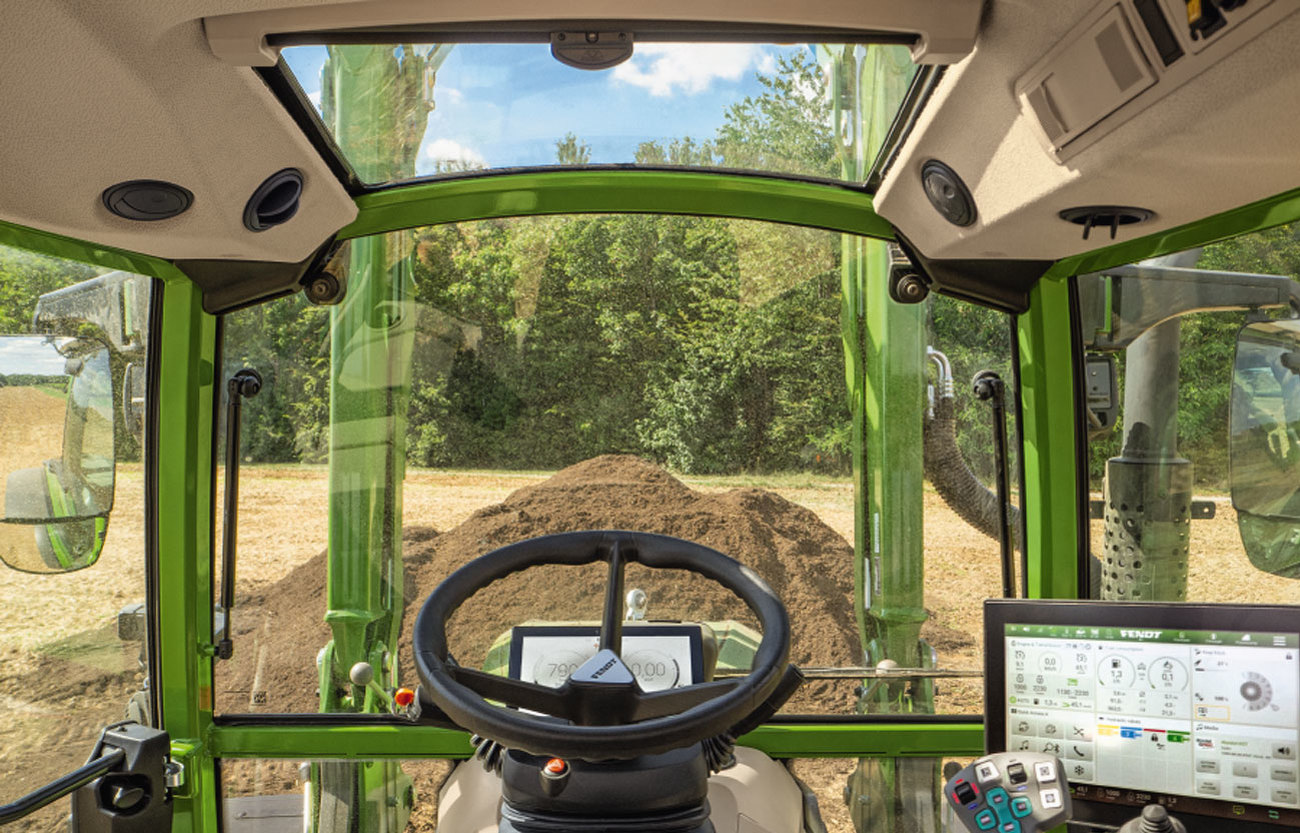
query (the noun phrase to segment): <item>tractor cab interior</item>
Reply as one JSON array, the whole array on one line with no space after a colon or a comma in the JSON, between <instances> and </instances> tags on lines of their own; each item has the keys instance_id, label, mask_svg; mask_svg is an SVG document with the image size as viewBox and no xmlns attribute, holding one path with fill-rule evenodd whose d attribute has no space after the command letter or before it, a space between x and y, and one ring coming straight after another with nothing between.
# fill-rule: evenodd
<instances>
[{"instance_id":1,"label":"tractor cab interior","mask_svg":"<svg viewBox=\"0 0 1300 833\"><path fill-rule=\"evenodd\" d=\"M464 6L396 0L46 0L6 9L0 40L0 575L0 825L23 831L230 833L863 833L1264 831L1300 829L1300 5L1284 0L892 0L724 1L492 0Z\"/></svg>"}]
</instances>

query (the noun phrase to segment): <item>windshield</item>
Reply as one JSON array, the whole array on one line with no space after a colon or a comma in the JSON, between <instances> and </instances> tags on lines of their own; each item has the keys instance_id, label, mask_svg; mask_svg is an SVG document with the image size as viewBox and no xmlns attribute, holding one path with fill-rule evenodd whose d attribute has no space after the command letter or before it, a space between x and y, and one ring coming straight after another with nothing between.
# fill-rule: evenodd
<instances>
[{"instance_id":1,"label":"windshield","mask_svg":"<svg viewBox=\"0 0 1300 833\"><path fill-rule=\"evenodd\" d=\"M349 295L334 309L310 306L297 296L226 317L223 375L254 366L265 378L265 391L245 405L240 494L240 578L235 657L217 667L218 712L352 711L360 704L345 678L352 661L316 662L322 646L352 650L346 628L398 645L396 677L411 682L410 626L420 603L449 572L489 550L535 536L585 529L622 529L671 535L705 544L755 567L783 599L793 618L792 660L814 676L786 710L845 714L868 708L852 670L867 663L858 600L892 611L912 603L911 638L871 647L906 667L937 662L961 672L943 690L940 711L979 712L979 599L997 593L997 539L975 535L950 506L951 477L922 494L919 439L927 406L934 413L936 453L951 471L992 483L990 411L961 388L953 403L953 381L993 367L1012 383L1007 317L942 298L913 310L916 381L896 423L915 431L915 509L926 516L926 559L934 578L923 578L921 536L906 536L915 552L870 557L870 586L856 593L852 419L846 382L844 262L864 240L814 229L695 216L598 215L506 219L437 226L352 241L330 267L348 276ZM509 668L514 627L539 623L589 626L600 619L605 568L541 567L503 580L473 598L450 624L453 653L460 664L563 681L566 669ZM704 623L714 648L705 675L745 673L759 634L741 601L698 576L629 568L626 586L648 594L643 621ZM945 587L960 563L986 564L979 584ZM928 400L924 381L930 368L943 370ZM925 361L927 342L947 354L940 363ZM930 644L917 655L917 629Z\"/></svg>"},{"instance_id":2,"label":"windshield","mask_svg":"<svg viewBox=\"0 0 1300 833\"><path fill-rule=\"evenodd\" d=\"M547 44L474 44L291 47L283 50L283 61L319 114L327 130L363 182L373 184L424 176L521 167L613 164L736 169L834 179L861 179L866 174L841 164L837 148L852 145L854 136L836 136L838 111L854 106L865 65L884 67L904 89L915 68L905 47L868 47L861 45L774 45L735 43L639 43L632 58L610 69L595 71L572 68L554 59ZM384 148L404 147L401 159ZM891 108L903 97L890 96Z\"/></svg>"}]
</instances>

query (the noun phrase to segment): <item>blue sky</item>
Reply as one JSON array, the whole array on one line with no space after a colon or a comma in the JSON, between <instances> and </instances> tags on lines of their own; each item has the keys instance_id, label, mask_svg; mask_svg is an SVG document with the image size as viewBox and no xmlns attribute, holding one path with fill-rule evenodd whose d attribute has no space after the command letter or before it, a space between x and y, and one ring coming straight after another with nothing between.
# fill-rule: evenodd
<instances>
[{"instance_id":1,"label":"blue sky","mask_svg":"<svg viewBox=\"0 0 1300 833\"><path fill-rule=\"evenodd\" d=\"M778 54L808 50L808 46L771 46L748 44L640 44L630 60L608 71L583 71L556 62L546 44L464 44L455 47L438 72L434 93L435 103L417 162L417 174L433 173L436 160L457 160L485 168L555 163L555 143L570 131L591 147L593 163L632 162L637 144L651 139L663 142L688 135L699 141L712 139L730 104L761 91L755 72L772 72ZM310 98L319 103L320 71L326 55L323 46L284 49L284 57Z\"/></svg>"}]
</instances>

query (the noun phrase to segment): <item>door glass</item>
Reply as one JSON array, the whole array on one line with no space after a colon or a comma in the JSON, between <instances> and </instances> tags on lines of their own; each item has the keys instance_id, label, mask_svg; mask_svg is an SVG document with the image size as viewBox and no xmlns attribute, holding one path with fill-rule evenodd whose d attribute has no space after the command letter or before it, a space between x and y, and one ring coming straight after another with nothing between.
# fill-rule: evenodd
<instances>
[{"instance_id":1,"label":"door glass","mask_svg":"<svg viewBox=\"0 0 1300 833\"><path fill-rule=\"evenodd\" d=\"M1286 421L1273 421L1275 454L1265 456L1263 471L1249 438L1270 433L1259 425L1250 433L1250 414L1261 418L1283 406L1282 392L1295 386L1270 372L1268 340L1250 334L1279 328L1261 322L1293 316L1290 306L1300 265L1297 226L1282 226L1198 249L1077 279L1087 360L1092 596L1111 600L1282 603L1300 602L1295 536L1298 522L1273 520L1256 487L1239 490L1236 506L1230 478L1250 470L1270 476L1268 491L1280 494L1284 482L1297 489ZM1231 443L1229 429L1234 419L1244 432Z\"/></svg>"},{"instance_id":2,"label":"door glass","mask_svg":"<svg viewBox=\"0 0 1300 833\"><path fill-rule=\"evenodd\" d=\"M28 506L26 511L7 512L4 527L11 566L0 565L0 804L9 802L83 765L102 726L128 718L150 721L145 689L143 387L151 283L146 279L0 245L0 347L5 347L0 405L0 469L7 473L6 507ZM7 829L65 830L70 800L63 799ZM56 352L58 360L29 368L23 363ZM85 557L95 540L103 541L97 560ZM122 383L127 376L140 380L130 387ZM49 523L59 517L78 519Z\"/></svg>"}]
</instances>

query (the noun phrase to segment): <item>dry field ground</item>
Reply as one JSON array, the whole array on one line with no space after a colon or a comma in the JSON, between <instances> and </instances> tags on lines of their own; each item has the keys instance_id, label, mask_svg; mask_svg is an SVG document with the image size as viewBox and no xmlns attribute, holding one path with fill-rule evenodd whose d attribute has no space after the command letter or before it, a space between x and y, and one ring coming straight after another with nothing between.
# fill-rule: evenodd
<instances>
[{"instance_id":1,"label":"dry field ground","mask_svg":"<svg viewBox=\"0 0 1300 833\"><path fill-rule=\"evenodd\" d=\"M0 568L0 805L84 762L99 726L121 717L124 699L140 685L136 644L119 642L115 630L117 610L143 598L141 474L138 467L120 466L115 510L104 555L94 568L65 576L32 576ZM304 467L252 467L242 470L239 576L240 595L257 596L323 550L326 542L326 486L323 469ZM998 592L997 547L952 514L935 494L925 495L925 606L931 615L924 634L938 650L942 668L978 669L981 600ZM1199 600L1300 603L1300 582L1287 582L1254 571L1241 552L1231 506L1220 500L1217 519L1193 523L1190 597ZM458 527L480 508L501 502L518 489L543 482L551 473L412 471L405 480L405 522L444 531ZM695 491L718 495L737 488L763 488L813 512L827 526L851 542L853 525L852 488L849 480L803 476L770 478L682 478ZM834 829L844 829L843 803L839 791L852 762L829 761L800 772L822 789L822 805ZM970 713L981 711L979 683L955 681L940 684L941 710ZM292 792L277 766L260 770L247 763L238 785L246 791ZM42 812L25 830L61 830L66 803ZM851 684L842 692L845 711L852 705ZM304 656L313 658L318 645L303 646ZM428 815L420 813L420 828L428 827ZM1100 540L1100 524L1095 522L1094 541Z\"/></svg>"}]
</instances>

